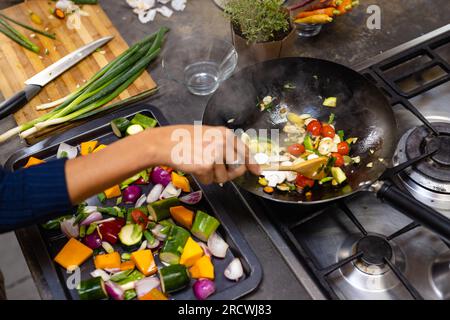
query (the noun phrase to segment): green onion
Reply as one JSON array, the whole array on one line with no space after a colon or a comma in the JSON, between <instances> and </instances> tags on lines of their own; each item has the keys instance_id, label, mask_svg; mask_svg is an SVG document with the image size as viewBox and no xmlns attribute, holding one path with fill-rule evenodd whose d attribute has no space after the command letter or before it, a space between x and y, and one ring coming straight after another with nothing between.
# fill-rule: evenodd
<instances>
[{"instance_id":1,"label":"green onion","mask_svg":"<svg viewBox=\"0 0 450 320\"><path fill-rule=\"evenodd\" d=\"M158 90L157 88L145 91L135 96L113 104L107 105L110 101L114 99L119 95L144 72L150 62L157 57L160 52L165 33L170 29L165 28L161 28L158 32L150 35L136 43L107 65L100 70L86 83L74 92L67 96L65 100L58 106L48 113L26 123L9 130L0 135L0 143L15 135L19 134L23 139L49 126L82 119L135 102L155 94ZM18 40L23 42L24 41L11 31L0 27L0 31L4 29Z\"/></svg>"},{"instance_id":2,"label":"green onion","mask_svg":"<svg viewBox=\"0 0 450 320\"><path fill-rule=\"evenodd\" d=\"M34 32L45 36L52 39L56 39L55 34L52 34L42 30L36 29L33 27L29 25L24 24L9 17L1 13L0 12L0 16L24 28Z\"/></svg>"}]
</instances>

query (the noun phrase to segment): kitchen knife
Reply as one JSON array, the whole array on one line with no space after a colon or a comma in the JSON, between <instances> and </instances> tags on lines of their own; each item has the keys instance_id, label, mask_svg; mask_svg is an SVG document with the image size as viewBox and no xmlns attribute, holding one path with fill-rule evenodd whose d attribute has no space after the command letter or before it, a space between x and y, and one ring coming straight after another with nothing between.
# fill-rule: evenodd
<instances>
[{"instance_id":1,"label":"kitchen knife","mask_svg":"<svg viewBox=\"0 0 450 320\"><path fill-rule=\"evenodd\" d=\"M79 62L91 54L91 53L111 40L114 36L107 36L92 42L67 55L48 67L29 79L25 81L26 86L23 90L15 94L4 102L0 104L0 119L2 119L18 110L27 103L48 83Z\"/></svg>"}]
</instances>

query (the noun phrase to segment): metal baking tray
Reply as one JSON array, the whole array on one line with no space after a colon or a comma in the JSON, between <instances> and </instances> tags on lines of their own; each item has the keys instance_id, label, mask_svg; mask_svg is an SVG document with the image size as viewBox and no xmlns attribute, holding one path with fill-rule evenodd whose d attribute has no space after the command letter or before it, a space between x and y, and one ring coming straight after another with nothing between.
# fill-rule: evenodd
<instances>
[{"instance_id":1,"label":"metal baking tray","mask_svg":"<svg viewBox=\"0 0 450 320\"><path fill-rule=\"evenodd\" d=\"M203 199L195 208L204 210L217 218L221 223L218 232L230 246L227 255L223 260L214 258L216 293L209 299L223 300L239 299L257 288L262 278L262 268L257 258L223 207L216 188L212 191L212 186L201 185L194 179L190 177L192 189L197 190L201 189L203 193ZM77 145L85 141L96 140L104 144L110 144L118 139L113 133L110 126L110 121L119 117L131 117L137 113L141 113L155 118L160 126L168 125L167 121L162 115L157 108L150 105L135 105L107 115L72 129L60 135L46 139L28 148L22 149L10 157L6 163L5 168L11 171L21 168L31 155L47 161L55 158L58 147L61 142L65 142L71 145ZM40 288L42 298L61 299L79 299L75 289L68 289L66 283L67 279L70 275L65 269L53 262L53 258L67 241L60 231L48 231L36 225L18 231L17 234L23 250L31 257L28 262L33 269L39 268L39 279L34 279L44 284L46 288ZM224 277L223 272L230 261L236 257L240 258L244 268L245 277L237 282L229 281ZM196 299L190 286L171 295L171 298L185 300ZM89 273L94 270L93 259L90 259L81 266L81 279L86 279L90 277ZM90 205L109 206L115 203L99 203L97 197L93 197L87 200ZM142 192L148 192L151 186L146 186ZM160 261L156 258L159 266L161 266Z\"/></svg>"}]
</instances>

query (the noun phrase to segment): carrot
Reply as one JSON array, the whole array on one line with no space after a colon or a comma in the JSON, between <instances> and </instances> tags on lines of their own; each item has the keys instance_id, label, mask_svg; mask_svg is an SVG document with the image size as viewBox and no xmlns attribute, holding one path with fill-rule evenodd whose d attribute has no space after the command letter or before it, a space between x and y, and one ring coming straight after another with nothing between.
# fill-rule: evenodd
<instances>
[{"instance_id":1,"label":"carrot","mask_svg":"<svg viewBox=\"0 0 450 320\"><path fill-rule=\"evenodd\" d=\"M338 12L339 10L339 15L342 15L346 13L352 9L352 0L343 0L341 4L337 7Z\"/></svg>"},{"instance_id":2,"label":"carrot","mask_svg":"<svg viewBox=\"0 0 450 320\"><path fill-rule=\"evenodd\" d=\"M323 24L328 23L333 21L333 18L327 15L323 14L319 14L317 15L309 16L304 18L298 19L297 18L294 22L296 23L313 24Z\"/></svg>"},{"instance_id":3,"label":"carrot","mask_svg":"<svg viewBox=\"0 0 450 320\"><path fill-rule=\"evenodd\" d=\"M271 187L267 186L263 188L263 190L265 193L272 194L274 191L275 190Z\"/></svg>"},{"instance_id":4,"label":"carrot","mask_svg":"<svg viewBox=\"0 0 450 320\"><path fill-rule=\"evenodd\" d=\"M322 14L328 15L328 16L332 17L335 15L341 13L333 7L329 7L327 8L314 10L312 11L308 11L300 12L296 17L296 19L299 19L311 16Z\"/></svg>"}]
</instances>

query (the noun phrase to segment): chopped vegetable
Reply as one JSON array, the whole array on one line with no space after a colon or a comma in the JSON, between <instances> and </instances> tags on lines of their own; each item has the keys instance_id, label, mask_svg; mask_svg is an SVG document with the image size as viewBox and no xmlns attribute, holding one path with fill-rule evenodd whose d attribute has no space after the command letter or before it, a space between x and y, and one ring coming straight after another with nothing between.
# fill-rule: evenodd
<instances>
[{"instance_id":1,"label":"chopped vegetable","mask_svg":"<svg viewBox=\"0 0 450 320\"><path fill-rule=\"evenodd\" d=\"M227 250L228 250L229 246L217 233L218 232L214 232L209 238L207 244L209 249L213 256L220 258L225 258Z\"/></svg>"},{"instance_id":2,"label":"chopped vegetable","mask_svg":"<svg viewBox=\"0 0 450 320\"><path fill-rule=\"evenodd\" d=\"M131 125L130 121L125 118L117 118L117 119L112 120L110 124L113 132L117 137L121 138L125 136L127 128Z\"/></svg>"},{"instance_id":3,"label":"chopped vegetable","mask_svg":"<svg viewBox=\"0 0 450 320\"><path fill-rule=\"evenodd\" d=\"M215 218L202 211L198 210L195 217L193 225L191 229L191 233L198 238L203 241L207 241L211 234L213 234L219 226L220 222Z\"/></svg>"},{"instance_id":4,"label":"chopped vegetable","mask_svg":"<svg viewBox=\"0 0 450 320\"><path fill-rule=\"evenodd\" d=\"M104 222L100 224L99 225L99 232L103 241L107 241L111 244L115 244L116 243L119 236L119 232L120 232L125 223L124 219L115 219L113 220Z\"/></svg>"},{"instance_id":5,"label":"chopped vegetable","mask_svg":"<svg viewBox=\"0 0 450 320\"><path fill-rule=\"evenodd\" d=\"M160 280L156 277L149 277L139 280L136 284L136 291L138 298L142 297L149 293L151 290L156 289L160 286Z\"/></svg>"},{"instance_id":6,"label":"chopped vegetable","mask_svg":"<svg viewBox=\"0 0 450 320\"><path fill-rule=\"evenodd\" d=\"M114 253L102 254L98 255L94 257L94 263L96 268L99 269L120 269L121 262L120 260L120 256L118 252L112 252Z\"/></svg>"},{"instance_id":7,"label":"chopped vegetable","mask_svg":"<svg viewBox=\"0 0 450 320\"><path fill-rule=\"evenodd\" d=\"M105 288L108 295L110 297L115 300L124 300L125 298L124 290L117 284L111 281L107 281L106 283L105 281Z\"/></svg>"},{"instance_id":8,"label":"chopped vegetable","mask_svg":"<svg viewBox=\"0 0 450 320\"><path fill-rule=\"evenodd\" d=\"M34 157L30 157L27 162L23 168L28 168L32 166L38 165L46 162L44 161Z\"/></svg>"},{"instance_id":9,"label":"chopped vegetable","mask_svg":"<svg viewBox=\"0 0 450 320\"><path fill-rule=\"evenodd\" d=\"M93 153L95 153L100 151L106 148L107 146L103 144L102 144L98 146L93 150L92 154Z\"/></svg>"},{"instance_id":10,"label":"chopped vegetable","mask_svg":"<svg viewBox=\"0 0 450 320\"><path fill-rule=\"evenodd\" d=\"M174 197L178 198L180 195L182 191L182 190L175 187L171 181L165 188L161 194L160 198L163 199L171 198Z\"/></svg>"},{"instance_id":11,"label":"chopped vegetable","mask_svg":"<svg viewBox=\"0 0 450 320\"><path fill-rule=\"evenodd\" d=\"M341 168L337 167L333 167L332 169L331 167L331 172L334 179L339 184L343 183L347 178L344 172Z\"/></svg>"},{"instance_id":12,"label":"chopped vegetable","mask_svg":"<svg viewBox=\"0 0 450 320\"><path fill-rule=\"evenodd\" d=\"M101 277L97 277L89 279L80 282L77 288L78 294L81 300L97 300L104 299L108 297L105 286L104 282Z\"/></svg>"},{"instance_id":13,"label":"chopped vegetable","mask_svg":"<svg viewBox=\"0 0 450 320\"><path fill-rule=\"evenodd\" d=\"M191 267L196 261L202 257L204 253L202 247L195 241L190 237L189 237L183 249L183 251L180 258L179 263L188 267Z\"/></svg>"},{"instance_id":14,"label":"chopped vegetable","mask_svg":"<svg viewBox=\"0 0 450 320\"><path fill-rule=\"evenodd\" d=\"M173 219L178 223L184 227L188 229L191 229L193 222L194 216L194 212L188 209L183 206L176 206L170 208L170 213Z\"/></svg>"},{"instance_id":15,"label":"chopped vegetable","mask_svg":"<svg viewBox=\"0 0 450 320\"><path fill-rule=\"evenodd\" d=\"M157 121L154 119L139 113L135 115L131 121L131 124L136 125L140 125L143 129L151 128L155 127L157 125Z\"/></svg>"},{"instance_id":16,"label":"chopped vegetable","mask_svg":"<svg viewBox=\"0 0 450 320\"><path fill-rule=\"evenodd\" d=\"M183 228L178 226L172 226L169 235L160 251L159 258L160 256L160 260L169 264L178 264L184 247L190 236L189 232Z\"/></svg>"},{"instance_id":17,"label":"chopped vegetable","mask_svg":"<svg viewBox=\"0 0 450 320\"><path fill-rule=\"evenodd\" d=\"M323 105L329 107L336 107L337 105L337 98L335 97L329 97L324 100Z\"/></svg>"},{"instance_id":18,"label":"chopped vegetable","mask_svg":"<svg viewBox=\"0 0 450 320\"><path fill-rule=\"evenodd\" d=\"M73 159L74 158L78 155L78 151L77 147L74 147L69 145L65 143L61 143L58 148L57 155L57 157L58 159L63 158Z\"/></svg>"},{"instance_id":19,"label":"chopped vegetable","mask_svg":"<svg viewBox=\"0 0 450 320\"><path fill-rule=\"evenodd\" d=\"M239 258L234 258L231 262L227 267L224 272L225 277L230 280L237 281L241 278L243 277L244 273L241 261L240 262Z\"/></svg>"},{"instance_id":20,"label":"chopped vegetable","mask_svg":"<svg viewBox=\"0 0 450 320\"><path fill-rule=\"evenodd\" d=\"M97 146L98 145L98 141L91 141L87 142L84 142L80 144L80 154L83 156L87 155L93 152Z\"/></svg>"},{"instance_id":21,"label":"chopped vegetable","mask_svg":"<svg viewBox=\"0 0 450 320\"><path fill-rule=\"evenodd\" d=\"M214 282L208 279L199 279L194 283L193 288L194 294L198 300L205 300L210 296L216 291Z\"/></svg>"},{"instance_id":22,"label":"chopped vegetable","mask_svg":"<svg viewBox=\"0 0 450 320\"><path fill-rule=\"evenodd\" d=\"M194 205L200 202L202 198L202 191L198 190L200 191L196 191L184 196L180 197L179 200L183 203L190 205Z\"/></svg>"},{"instance_id":23,"label":"chopped vegetable","mask_svg":"<svg viewBox=\"0 0 450 320\"><path fill-rule=\"evenodd\" d=\"M107 199L110 199L118 197L122 195L120 188L118 185L116 185L104 191L104 193Z\"/></svg>"},{"instance_id":24,"label":"chopped vegetable","mask_svg":"<svg viewBox=\"0 0 450 320\"><path fill-rule=\"evenodd\" d=\"M274 192L274 188L269 186L267 186L263 188L263 191L268 194L272 194Z\"/></svg>"},{"instance_id":25,"label":"chopped vegetable","mask_svg":"<svg viewBox=\"0 0 450 320\"><path fill-rule=\"evenodd\" d=\"M102 240L99 235L98 232L92 232L84 237L83 242L86 245L90 248L92 249L96 249L101 247L102 245ZM96 230L95 227L94 230ZM88 231L90 231L89 228Z\"/></svg>"},{"instance_id":26,"label":"chopped vegetable","mask_svg":"<svg viewBox=\"0 0 450 320\"><path fill-rule=\"evenodd\" d=\"M297 13L296 19L299 19L307 17L316 15L323 14L327 15L331 17L340 13L340 11L333 7L327 7L329 8L318 9L310 11L303 11L298 14Z\"/></svg>"},{"instance_id":27,"label":"chopped vegetable","mask_svg":"<svg viewBox=\"0 0 450 320\"><path fill-rule=\"evenodd\" d=\"M169 172L160 167L155 167L152 171L151 175L151 179L153 183L163 185L165 188L171 181L171 176Z\"/></svg>"},{"instance_id":28,"label":"chopped vegetable","mask_svg":"<svg viewBox=\"0 0 450 320\"><path fill-rule=\"evenodd\" d=\"M140 300L168 300L166 296L160 291L156 288L155 288L151 290L147 294L143 296L138 298Z\"/></svg>"},{"instance_id":29,"label":"chopped vegetable","mask_svg":"<svg viewBox=\"0 0 450 320\"><path fill-rule=\"evenodd\" d=\"M74 238L71 238L58 253L54 260L63 267L69 270L80 265L85 261L93 254L93 250L80 242Z\"/></svg>"},{"instance_id":30,"label":"chopped vegetable","mask_svg":"<svg viewBox=\"0 0 450 320\"><path fill-rule=\"evenodd\" d=\"M132 261L125 261L120 264L120 269L121 271L130 270L134 270L135 268L135 263Z\"/></svg>"},{"instance_id":31,"label":"chopped vegetable","mask_svg":"<svg viewBox=\"0 0 450 320\"><path fill-rule=\"evenodd\" d=\"M141 272L146 276L149 276L155 274L158 270L158 269L155 263L152 252L150 249L145 249L147 250L142 250L136 251L131 254L131 258L134 263L135 263L137 269Z\"/></svg>"},{"instance_id":32,"label":"chopped vegetable","mask_svg":"<svg viewBox=\"0 0 450 320\"><path fill-rule=\"evenodd\" d=\"M159 270L159 275L161 283L161 288L164 293L171 293L180 290L184 288L189 284L190 280L189 272L186 267L180 264L174 264L176 265L171 265L164 267Z\"/></svg>"},{"instance_id":33,"label":"chopped vegetable","mask_svg":"<svg viewBox=\"0 0 450 320\"><path fill-rule=\"evenodd\" d=\"M203 256L195 262L193 266L189 269L189 272L192 278L199 279L204 278L212 280L214 280L214 267L212 263L210 258L206 256Z\"/></svg>"},{"instance_id":34,"label":"chopped vegetable","mask_svg":"<svg viewBox=\"0 0 450 320\"><path fill-rule=\"evenodd\" d=\"M134 204L138 200L142 193L140 187L135 185L130 185L132 186L129 186L123 191L122 198L125 204Z\"/></svg>"},{"instance_id":35,"label":"chopped vegetable","mask_svg":"<svg viewBox=\"0 0 450 320\"><path fill-rule=\"evenodd\" d=\"M136 244L140 242L143 236L143 233L142 229L139 225L135 224L128 224L124 226L123 226L119 234L120 241L125 245L127 246L131 246Z\"/></svg>"},{"instance_id":36,"label":"chopped vegetable","mask_svg":"<svg viewBox=\"0 0 450 320\"><path fill-rule=\"evenodd\" d=\"M79 227L74 217L69 218L71 219L63 219L60 223L60 227L63 234L68 238L78 238L80 234L79 231Z\"/></svg>"},{"instance_id":37,"label":"chopped vegetable","mask_svg":"<svg viewBox=\"0 0 450 320\"><path fill-rule=\"evenodd\" d=\"M174 206L178 206L180 202L178 198L175 197L164 199L148 204L147 209L148 207L149 214L153 219L153 220L157 222L166 219L170 217L170 208Z\"/></svg>"},{"instance_id":38,"label":"chopped vegetable","mask_svg":"<svg viewBox=\"0 0 450 320\"><path fill-rule=\"evenodd\" d=\"M181 189L182 189L183 192L189 192L191 191L190 188L189 180L184 176L182 176L176 173L177 172L172 172L171 175L172 182L175 187Z\"/></svg>"}]
</instances>

